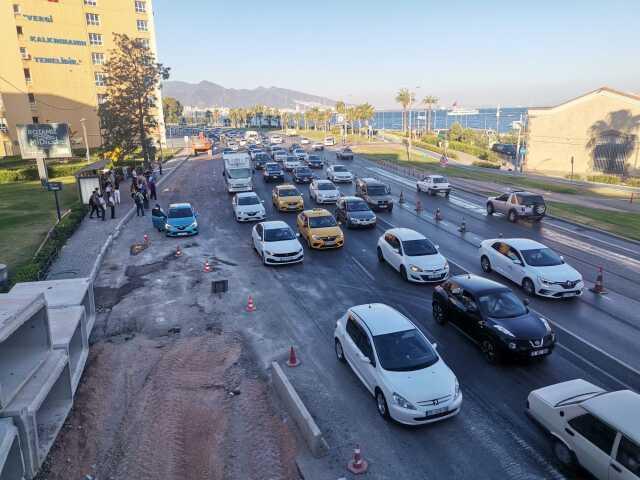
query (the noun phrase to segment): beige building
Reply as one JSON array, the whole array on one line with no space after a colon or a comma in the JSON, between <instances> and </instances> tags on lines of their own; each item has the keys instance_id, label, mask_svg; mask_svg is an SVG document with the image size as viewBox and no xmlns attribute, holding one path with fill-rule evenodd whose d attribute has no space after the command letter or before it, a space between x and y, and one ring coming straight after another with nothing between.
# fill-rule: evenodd
<instances>
[{"instance_id":1,"label":"beige building","mask_svg":"<svg viewBox=\"0 0 640 480\"><path fill-rule=\"evenodd\" d=\"M528 136L525 169L565 175L571 173L573 157L573 172L580 174L609 174L620 175L640 168L639 152L640 140L640 96L615 90L607 87L603 87L553 107L529 109L527 130Z\"/></svg>"},{"instance_id":2,"label":"beige building","mask_svg":"<svg viewBox=\"0 0 640 480\"><path fill-rule=\"evenodd\" d=\"M113 46L113 33L123 33L148 43L153 52L157 53L152 5L151 0L0 0L0 152L0 157L19 153L16 132L16 124L59 122L71 124L72 146L81 149L84 145L81 120L85 118L89 147L101 146L97 107L105 92L102 66ZM164 125L160 101L157 119L159 124L158 135L164 143Z\"/></svg>"}]
</instances>

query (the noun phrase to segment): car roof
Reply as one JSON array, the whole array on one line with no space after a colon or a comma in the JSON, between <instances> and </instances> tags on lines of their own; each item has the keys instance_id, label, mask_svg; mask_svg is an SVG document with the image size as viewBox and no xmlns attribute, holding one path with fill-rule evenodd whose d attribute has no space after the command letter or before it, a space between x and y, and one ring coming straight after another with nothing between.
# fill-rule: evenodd
<instances>
[{"instance_id":1,"label":"car roof","mask_svg":"<svg viewBox=\"0 0 640 480\"><path fill-rule=\"evenodd\" d=\"M343 200L347 202L351 202L355 201L364 202L364 200L359 197L353 196L343 196L342 199Z\"/></svg>"},{"instance_id":2,"label":"car roof","mask_svg":"<svg viewBox=\"0 0 640 480\"><path fill-rule=\"evenodd\" d=\"M169 209L186 208L192 208L191 204L187 202L182 202L184 203L177 203L171 204L169 205Z\"/></svg>"},{"instance_id":3,"label":"car roof","mask_svg":"<svg viewBox=\"0 0 640 480\"><path fill-rule=\"evenodd\" d=\"M311 217L315 217L328 216L333 215L328 210L321 208L313 208L315 209L306 210L303 212L306 216Z\"/></svg>"},{"instance_id":4,"label":"car roof","mask_svg":"<svg viewBox=\"0 0 640 480\"><path fill-rule=\"evenodd\" d=\"M398 311L387 305L379 303L352 306L350 310L366 325L373 336L381 335L415 329L415 325L407 318Z\"/></svg>"},{"instance_id":5,"label":"car roof","mask_svg":"<svg viewBox=\"0 0 640 480\"><path fill-rule=\"evenodd\" d=\"M290 228L290 227L286 222L278 220L273 220L275 221L269 221L263 222L261 223L264 229L269 230L267 229L286 228Z\"/></svg>"},{"instance_id":6,"label":"car roof","mask_svg":"<svg viewBox=\"0 0 640 480\"><path fill-rule=\"evenodd\" d=\"M423 234L414 230L406 228L392 228L385 233L392 233L402 241L417 240L426 238Z\"/></svg>"},{"instance_id":7,"label":"car roof","mask_svg":"<svg viewBox=\"0 0 640 480\"><path fill-rule=\"evenodd\" d=\"M466 274L462 275L456 275L451 277L450 280L458 284L460 287L473 293L480 293L502 291L511 291L509 288L497 282L484 277L472 274Z\"/></svg>"},{"instance_id":8,"label":"car roof","mask_svg":"<svg viewBox=\"0 0 640 480\"><path fill-rule=\"evenodd\" d=\"M599 418L612 427L618 430L626 436L636 442L640 442L640 414L640 394L629 390L620 390L599 395L582 402L581 406L590 413Z\"/></svg>"},{"instance_id":9,"label":"car roof","mask_svg":"<svg viewBox=\"0 0 640 480\"><path fill-rule=\"evenodd\" d=\"M537 241L525 238L496 238L498 239L493 239L492 243L494 242L501 241L520 250L547 248L545 245Z\"/></svg>"},{"instance_id":10,"label":"car roof","mask_svg":"<svg viewBox=\"0 0 640 480\"><path fill-rule=\"evenodd\" d=\"M291 184L286 184L286 183L284 184L276 185L275 188L276 190L287 189L297 189L295 185Z\"/></svg>"},{"instance_id":11,"label":"car roof","mask_svg":"<svg viewBox=\"0 0 640 480\"><path fill-rule=\"evenodd\" d=\"M318 184L329 184L333 185L333 182L331 180L325 179L317 179L316 182Z\"/></svg>"}]
</instances>

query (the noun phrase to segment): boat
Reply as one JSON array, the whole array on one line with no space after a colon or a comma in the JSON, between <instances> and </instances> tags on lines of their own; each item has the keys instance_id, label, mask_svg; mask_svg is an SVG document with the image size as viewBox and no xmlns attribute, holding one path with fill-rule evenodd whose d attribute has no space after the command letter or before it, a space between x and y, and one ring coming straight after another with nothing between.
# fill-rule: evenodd
<instances>
[{"instance_id":1,"label":"boat","mask_svg":"<svg viewBox=\"0 0 640 480\"><path fill-rule=\"evenodd\" d=\"M468 108L455 106L448 110L447 111L447 115L452 116L456 116L475 115L479 114L479 110Z\"/></svg>"}]
</instances>

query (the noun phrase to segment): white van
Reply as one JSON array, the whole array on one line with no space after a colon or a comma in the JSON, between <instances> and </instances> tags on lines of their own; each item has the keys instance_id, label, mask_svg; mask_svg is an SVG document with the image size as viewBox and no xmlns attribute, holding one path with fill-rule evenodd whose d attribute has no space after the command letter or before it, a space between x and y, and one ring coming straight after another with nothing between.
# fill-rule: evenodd
<instances>
[{"instance_id":1,"label":"white van","mask_svg":"<svg viewBox=\"0 0 640 480\"><path fill-rule=\"evenodd\" d=\"M323 142L325 146L334 146L335 144L335 138L331 136L324 138L324 142Z\"/></svg>"}]
</instances>

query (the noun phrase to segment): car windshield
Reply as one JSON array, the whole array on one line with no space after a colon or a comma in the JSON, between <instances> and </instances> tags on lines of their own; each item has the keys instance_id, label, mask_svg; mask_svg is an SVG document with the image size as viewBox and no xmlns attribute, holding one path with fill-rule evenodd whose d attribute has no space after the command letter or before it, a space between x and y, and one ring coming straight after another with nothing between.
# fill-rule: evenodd
<instances>
[{"instance_id":1,"label":"car windshield","mask_svg":"<svg viewBox=\"0 0 640 480\"><path fill-rule=\"evenodd\" d=\"M383 185L370 185L367 187L367 191L368 195L373 196L383 196L387 194L387 187Z\"/></svg>"},{"instance_id":2,"label":"car windshield","mask_svg":"<svg viewBox=\"0 0 640 480\"><path fill-rule=\"evenodd\" d=\"M317 189L319 190L323 190L328 191L336 190L336 188L333 184L329 183L318 183Z\"/></svg>"},{"instance_id":3,"label":"car windshield","mask_svg":"<svg viewBox=\"0 0 640 480\"><path fill-rule=\"evenodd\" d=\"M242 197L238 197L238 205L256 205L261 203L258 197L256 196L246 196Z\"/></svg>"},{"instance_id":4,"label":"car windshield","mask_svg":"<svg viewBox=\"0 0 640 480\"><path fill-rule=\"evenodd\" d=\"M521 252L526 263L531 266L537 267L556 266L564 263L562 259L550 248L543 248L539 249L522 250Z\"/></svg>"},{"instance_id":5,"label":"car windshield","mask_svg":"<svg viewBox=\"0 0 640 480\"><path fill-rule=\"evenodd\" d=\"M287 227L282 228L266 229L264 232L264 240L267 242L272 242L292 240L296 238L295 234L291 228Z\"/></svg>"},{"instance_id":6,"label":"car windshield","mask_svg":"<svg viewBox=\"0 0 640 480\"><path fill-rule=\"evenodd\" d=\"M181 207L177 208L173 208L169 210L168 214L168 218L184 218L193 217L193 213L191 208L187 207Z\"/></svg>"},{"instance_id":7,"label":"car windshield","mask_svg":"<svg viewBox=\"0 0 640 480\"><path fill-rule=\"evenodd\" d=\"M290 163L298 163L298 161L297 157L293 156L287 156L286 161L286 162Z\"/></svg>"},{"instance_id":8,"label":"car windshield","mask_svg":"<svg viewBox=\"0 0 640 480\"><path fill-rule=\"evenodd\" d=\"M445 177L432 177L433 183L448 183L448 179Z\"/></svg>"},{"instance_id":9,"label":"car windshield","mask_svg":"<svg viewBox=\"0 0 640 480\"><path fill-rule=\"evenodd\" d=\"M320 157L318 156L311 155L310 157L309 155L309 161L311 162L320 161Z\"/></svg>"},{"instance_id":10,"label":"car windshield","mask_svg":"<svg viewBox=\"0 0 640 480\"><path fill-rule=\"evenodd\" d=\"M343 166L339 165L336 166L335 165L333 170L336 172L348 172L347 168Z\"/></svg>"},{"instance_id":11,"label":"car windshield","mask_svg":"<svg viewBox=\"0 0 640 480\"><path fill-rule=\"evenodd\" d=\"M295 189L291 188L292 189L280 189L278 193L280 197L286 197L299 196L301 195L299 191Z\"/></svg>"},{"instance_id":12,"label":"car windshield","mask_svg":"<svg viewBox=\"0 0 640 480\"><path fill-rule=\"evenodd\" d=\"M269 171L277 172L280 171L280 167L276 164L266 164L265 167L266 170Z\"/></svg>"},{"instance_id":13,"label":"car windshield","mask_svg":"<svg viewBox=\"0 0 640 480\"><path fill-rule=\"evenodd\" d=\"M381 366L386 370L391 371L413 371L423 369L432 365L438 361L438 356L431 345L417 329L413 329L405 331L374 336L373 339Z\"/></svg>"},{"instance_id":14,"label":"car windshield","mask_svg":"<svg viewBox=\"0 0 640 480\"><path fill-rule=\"evenodd\" d=\"M351 212L358 211L369 211L370 209L367 204L363 201L354 201L350 202L346 202L346 210Z\"/></svg>"},{"instance_id":15,"label":"car windshield","mask_svg":"<svg viewBox=\"0 0 640 480\"><path fill-rule=\"evenodd\" d=\"M326 216L309 217L309 224L311 228L318 228L333 227L337 225L335 218L331 215L324 215Z\"/></svg>"},{"instance_id":16,"label":"car windshield","mask_svg":"<svg viewBox=\"0 0 640 480\"><path fill-rule=\"evenodd\" d=\"M518 317L526 314L527 312L526 306L523 303L512 291L501 291L479 297L480 306L481 308L487 316L497 318L505 318Z\"/></svg>"},{"instance_id":17,"label":"car windshield","mask_svg":"<svg viewBox=\"0 0 640 480\"><path fill-rule=\"evenodd\" d=\"M417 256L434 255L438 253L435 247L432 242L427 239L417 239L415 240L411 240L403 241L402 244L404 251L405 255L410 256Z\"/></svg>"},{"instance_id":18,"label":"car windshield","mask_svg":"<svg viewBox=\"0 0 640 480\"><path fill-rule=\"evenodd\" d=\"M255 155L255 160L258 161L265 161L269 158L268 157L266 154L262 153Z\"/></svg>"},{"instance_id":19,"label":"car windshield","mask_svg":"<svg viewBox=\"0 0 640 480\"><path fill-rule=\"evenodd\" d=\"M350 153L353 151L349 148L344 148L343 151L345 153Z\"/></svg>"},{"instance_id":20,"label":"car windshield","mask_svg":"<svg viewBox=\"0 0 640 480\"><path fill-rule=\"evenodd\" d=\"M311 170L306 167L298 167L300 168L296 168L295 172L299 175L312 175Z\"/></svg>"},{"instance_id":21,"label":"car windshield","mask_svg":"<svg viewBox=\"0 0 640 480\"><path fill-rule=\"evenodd\" d=\"M251 170L247 168L238 168L236 169L228 169L227 173L231 179L237 179L246 178L251 176Z\"/></svg>"}]
</instances>

